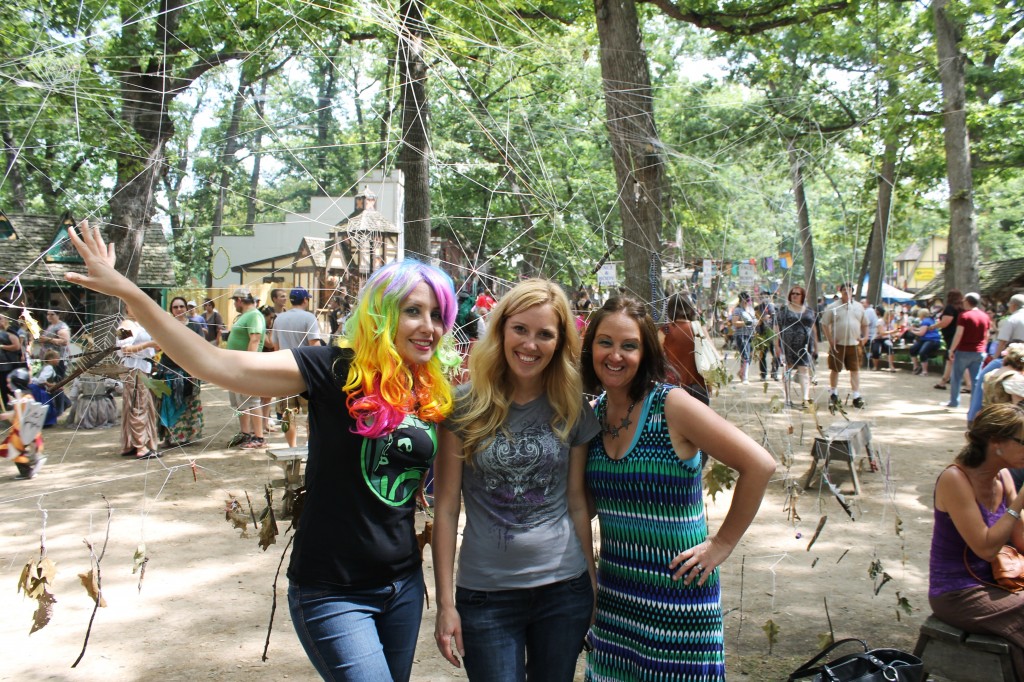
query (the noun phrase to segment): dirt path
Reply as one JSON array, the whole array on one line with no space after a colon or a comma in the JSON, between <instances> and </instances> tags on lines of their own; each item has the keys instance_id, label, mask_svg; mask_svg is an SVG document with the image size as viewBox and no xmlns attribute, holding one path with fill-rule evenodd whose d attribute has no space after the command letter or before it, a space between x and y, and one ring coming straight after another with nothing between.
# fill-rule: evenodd
<instances>
[{"instance_id":1,"label":"dirt path","mask_svg":"<svg viewBox=\"0 0 1024 682\"><path fill-rule=\"evenodd\" d=\"M310 679L315 676L293 633L284 600L284 579L278 586L278 610L267 663L260 661L271 604L271 586L284 542L261 552L255 538L242 539L223 518L226 495L250 493L259 513L263 483L283 477L264 453L223 448L236 429L223 391L204 386L207 438L202 445L169 452L160 460L138 462L119 459L117 430L73 432L60 426L45 433L49 462L35 481L13 482L14 465L2 463L0 486L0 642L0 679L83 680ZM770 412L770 398L781 390L776 382L728 387L715 403L721 412L792 465L780 467L753 527L722 570L728 664L730 679L778 680L819 649L819 636L829 631L824 599L837 637L860 636L874 646L913 647L919 625L928 614L927 573L933 480L961 445L965 410L951 411L936 406L945 395L933 389L934 377L862 372L867 409L850 418L869 421L885 472L861 473L862 495L850 497L856 520L852 522L832 497L815 489L804 491L795 505L801 521L790 521L786 508L786 478L801 479L809 467L814 420L808 412ZM57 565L53 619L44 630L28 635L36 603L15 593L22 565L37 556L45 519L47 554ZM113 509L101 576L107 607L98 610L85 657L76 670L70 667L81 649L93 605L76 575L90 569L86 538L101 548L108 518L102 494ZM434 610L425 611L414 675L418 681L465 679L436 653L432 638ZM143 584L132 573L132 556L142 542L150 559ZM708 504L712 527L724 516L730 498L727 492ZM868 569L876 559L891 578L877 593ZM771 619L779 630L771 651L763 626ZM822 515L828 520L810 552L806 547ZM826 374L814 393L824 406ZM834 419L823 409L818 416L824 428ZM910 615L898 608L897 593L908 602ZM849 492L849 478L837 473L836 480ZM429 556L425 563L428 585L433 583Z\"/></svg>"}]
</instances>

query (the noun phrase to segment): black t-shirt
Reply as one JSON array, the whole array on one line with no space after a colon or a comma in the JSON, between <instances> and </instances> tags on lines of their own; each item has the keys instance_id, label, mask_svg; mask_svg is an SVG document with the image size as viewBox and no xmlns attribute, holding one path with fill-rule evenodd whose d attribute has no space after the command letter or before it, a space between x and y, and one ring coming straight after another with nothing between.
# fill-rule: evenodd
<instances>
[{"instance_id":1,"label":"black t-shirt","mask_svg":"<svg viewBox=\"0 0 1024 682\"><path fill-rule=\"evenodd\" d=\"M399 429L379 439L366 439L352 432L354 421L349 415L342 387L347 375L352 352L331 346L303 346L292 350L306 385L310 416L310 437L305 479L307 493L287 575L292 582L303 585L320 584L351 588L377 587L413 572L422 561L415 533L415 493L437 450L436 426L409 415Z\"/></svg>"},{"instance_id":2,"label":"black t-shirt","mask_svg":"<svg viewBox=\"0 0 1024 682\"><path fill-rule=\"evenodd\" d=\"M947 304L936 322L940 321L943 316L951 316L952 320L949 325L940 330L947 348L951 345L953 337L955 336L959 314L962 312L951 305Z\"/></svg>"}]
</instances>

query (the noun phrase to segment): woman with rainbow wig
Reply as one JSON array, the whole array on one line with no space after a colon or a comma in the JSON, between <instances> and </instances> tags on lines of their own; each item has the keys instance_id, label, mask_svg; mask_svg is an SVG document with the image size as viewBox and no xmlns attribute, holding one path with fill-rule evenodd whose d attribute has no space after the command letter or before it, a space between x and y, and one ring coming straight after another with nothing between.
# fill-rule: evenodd
<instances>
[{"instance_id":1,"label":"woman with rainbow wig","mask_svg":"<svg viewBox=\"0 0 1024 682\"><path fill-rule=\"evenodd\" d=\"M125 301L168 356L193 376L246 395L308 396L310 416L305 503L297 526L289 569L289 604L295 630L317 672L326 680L409 680L425 596L420 551L415 532L415 496L437 450L436 426L453 408L452 390L444 375L460 363L450 336L457 309L452 280L439 269L412 260L386 265L369 277L345 329L349 348L309 346L269 353L239 352L213 347L169 315L133 283L114 269L114 247L105 245L99 230L82 223L69 237L87 264L87 274L70 273L69 281Z\"/></svg>"},{"instance_id":2,"label":"woman with rainbow wig","mask_svg":"<svg viewBox=\"0 0 1024 682\"><path fill-rule=\"evenodd\" d=\"M434 638L443 656L457 667L464 661L469 679L484 682L521 682L526 679L571 682L593 613L595 570L584 477L588 441L601 430L593 411L583 399L579 368L580 338L567 297L557 284L532 278L515 285L490 312L487 333L474 345L469 362L471 382L458 387L455 409L439 435L441 446L435 470L435 522L432 543L438 609ZM467 520L462 539L457 580L454 571L460 499L465 501Z\"/></svg>"}]
</instances>

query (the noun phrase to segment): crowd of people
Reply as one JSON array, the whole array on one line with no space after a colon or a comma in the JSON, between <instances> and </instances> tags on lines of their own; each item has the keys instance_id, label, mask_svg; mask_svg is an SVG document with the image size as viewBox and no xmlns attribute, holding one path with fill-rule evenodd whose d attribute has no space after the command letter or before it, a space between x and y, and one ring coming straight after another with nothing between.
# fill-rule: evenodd
<instances>
[{"instance_id":1,"label":"crowd of people","mask_svg":"<svg viewBox=\"0 0 1024 682\"><path fill-rule=\"evenodd\" d=\"M229 328L210 300L199 315L195 302L175 296L166 311L117 271L99 232L83 224L69 236L87 264L87 274L69 273L69 281L124 301L117 353L125 367L121 435L123 456L146 460L203 437L202 382L227 388L240 422L231 446L260 449L279 425L295 447L301 412L307 412L305 497L288 570L288 602L296 633L314 668L326 680L410 680L425 590L414 514L426 480L433 474L434 529L431 543L437 605L434 638L441 655L475 681L572 680L578 657L585 649L587 680L724 680L724 631L719 573L757 513L776 463L765 450L711 409L712 387L695 360L706 333L694 302L684 293L668 297L665 319L656 324L645 304L620 292L600 302L581 289L570 298L559 283L526 279L503 293L459 291L445 272L413 260L391 263L373 273L355 297L331 298L324 334L304 288L274 289L263 306L242 286L230 296L237 315ZM854 408L864 408L860 369L896 371L894 355L906 349L914 373L927 374L930 360L945 351L950 406L957 406L964 376L978 402L964 451L936 483L930 602L937 616L969 631L997 632L1015 644L1015 663L1024 674L1024 634L1016 598L1009 607L987 583L986 563L1003 543L1024 548L1020 485L1024 461L1024 296L1014 297L998 328L976 294L951 291L942 307L869 306L844 282L831 303L814 308L797 284L778 305L769 293L740 292L722 327L739 356L738 385L749 385L752 365L764 380L782 380L787 405L807 405L820 346L827 355L830 407L837 407L839 377L848 373ZM701 470L710 456L738 473L727 514L713 530L705 518ZM66 365L71 337L56 314L41 338L46 365L37 382L48 386ZM0 352L23 355L22 340L0 321ZM21 368L7 387L14 403L24 391ZM166 384L159 401L143 382L147 375ZM595 557L591 525L596 517L602 542Z\"/></svg>"}]
</instances>

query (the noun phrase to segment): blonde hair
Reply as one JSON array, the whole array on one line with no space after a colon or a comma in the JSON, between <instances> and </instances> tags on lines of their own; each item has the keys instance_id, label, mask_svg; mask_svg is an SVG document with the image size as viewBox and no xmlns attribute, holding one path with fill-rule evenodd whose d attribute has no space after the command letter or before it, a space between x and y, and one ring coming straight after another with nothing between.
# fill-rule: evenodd
<instances>
[{"instance_id":1,"label":"blonde hair","mask_svg":"<svg viewBox=\"0 0 1024 682\"><path fill-rule=\"evenodd\" d=\"M458 404L456 425L463 438L463 458L471 464L475 454L486 448L505 425L509 410L513 388L504 349L505 325L508 318L538 306L549 305L558 319L558 339L556 351L544 372L544 390L553 411L551 426L558 438L565 441L579 418L582 405L582 383L579 370L581 344L567 296L556 284L540 279L529 279L518 284L498 302L489 315L487 333L474 345L469 361L471 388L457 399Z\"/></svg>"}]
</instances>

